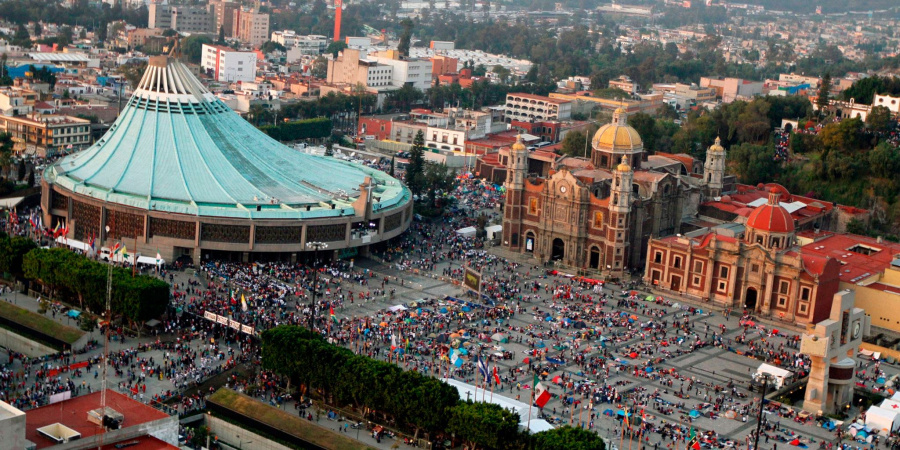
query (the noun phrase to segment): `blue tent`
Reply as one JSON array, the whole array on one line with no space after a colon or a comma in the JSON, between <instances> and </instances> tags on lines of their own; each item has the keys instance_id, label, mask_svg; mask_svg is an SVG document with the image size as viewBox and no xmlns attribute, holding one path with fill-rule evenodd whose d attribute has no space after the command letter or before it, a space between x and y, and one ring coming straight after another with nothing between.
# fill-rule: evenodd
<instances>
[{"instance_id":1,"label":"blue tent","mask_svg":"<svg viewBox=\"0 0 900 450\"><path fill-rule=\"evenodd\" d=\"M695 418L699 417L700 415L699 411L695 410L691 410L689 413L690 417Z\"/></svg>"},{"instance_id":2,"label":"blue tent","mask_svg":"<svg viewBox=\"0 0 900 450\"><path fill-rule=\"evenodd\" d=\"M467 306L464 306L460 309L465 312L470 312L472 310L471 307Z\"/></svg>"},{"instance_id":3,"label":"blue tent","mask_svg":"<svg viewBox=\"0 0 900 450\"><path fill-rule=\"evenodd\" d=\"M554 358L548 358L550 357L546 358L546 361L553 364L564 364L564 361Z\"/></svg>"},{"instance_id":4,"label":"blue tent","mask_svg":"<svg viewBox=\"0 0 900 450\"><path fill-rule=\"evenodd\" d=\"M80 316L81 312L73 309L72 309L67 312L68 317L77 318Z\"/></svg>"},{"instance_id":5,"label":"blue tent","mask_svg":"<svg viewBox=\"0 0 900 450\"><path fill-rule=\"evenodd\" d=\"M445 314L448 312L447 308L443 307L440 309L440 313Z\"/></svg>"},{"instance_id":6,"label":"blue tent","mask_svg":"<svg viewBox=\"0 0 900 450\"><path fill-rule=\"evenodd\" d=\"M535 346L538 348L545 348L545 345L543 341L539 341Z\"/></svg>"}]
</instances>

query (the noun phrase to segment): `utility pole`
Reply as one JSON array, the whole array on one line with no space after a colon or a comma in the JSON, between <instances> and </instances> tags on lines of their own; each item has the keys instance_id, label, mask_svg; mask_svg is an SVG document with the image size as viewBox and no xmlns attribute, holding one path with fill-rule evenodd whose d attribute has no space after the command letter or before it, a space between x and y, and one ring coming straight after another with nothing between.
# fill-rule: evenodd
<instances>
[{"instance_id":1,"label":"utility pole","mask_svg":"<svg viewBox=\"0 0 900 450\"><path fill-rule=\"evenodd\" d=\"M309 327L311 331L314 329L315 313L316 304L317 280L318 268L317 270L318 256L318 252L320 248L326 248L328 247L327 243L315 241L306 243L307 248L310 248L314 249L314 260L313 264L314 276L312 287L312 297L310 306L311 310L310 312Z\"/></svg>"},{"instance_id":2,"label":"utility pole","mask_svg":"<svg viewBox=\"0 0 900 450\"><path fill-rule=\"evenodd\" d=\"M768 374L762 374L761 377L763 380L762 390L760 396L760 403L759 408L754 446L754 450L759 450L759 442L761 431L763 413L765 398L766 393L768 384L769 376Z\"/></svg>"}]
</instances>

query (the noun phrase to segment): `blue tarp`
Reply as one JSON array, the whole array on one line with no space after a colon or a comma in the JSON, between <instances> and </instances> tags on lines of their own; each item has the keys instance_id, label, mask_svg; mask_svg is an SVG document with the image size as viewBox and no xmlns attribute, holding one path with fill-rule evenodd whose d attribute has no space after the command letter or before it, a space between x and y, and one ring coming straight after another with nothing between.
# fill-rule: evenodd
<instances>
[{"instance_id":1,"label":"blue tarp","mask_svg":"<svg viewBox=\"0 0 900 450\"><path fill-rule=\"evenodd\" d=\"M68 316L74 318L78 318L81 314L81 312L73 309L71 310L69 310L67 314Z\"/></svg>"}]
</instances>

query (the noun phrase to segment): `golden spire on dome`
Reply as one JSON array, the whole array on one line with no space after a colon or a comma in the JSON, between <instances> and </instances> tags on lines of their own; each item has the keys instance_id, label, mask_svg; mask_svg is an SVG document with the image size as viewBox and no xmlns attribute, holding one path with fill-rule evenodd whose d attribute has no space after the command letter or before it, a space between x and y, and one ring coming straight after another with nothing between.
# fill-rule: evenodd
<instances>
[{"instance_id":1,"label":"golden spire on dome","mask_svg":"<svg viewBox=\"0 0 900 450\"><path fill-rule=\"evenodd\" d=\"M627 155L623 155L622 158L621 163L617 166L616 170L620 172L630 172L632 169Z\"/></svg>"},{"instance_id":2,"label":"golden spire on dome","mask_svg":"<svg viewBox=\"0 0 900 450\"><path fill-rule=\"evenodd\" d=\"M708 148L709 152L724 152L725 150L723 146L721 145L721 141L720 137L717 136L715 140L713 145Z\"/></svg>"}]
</instances>

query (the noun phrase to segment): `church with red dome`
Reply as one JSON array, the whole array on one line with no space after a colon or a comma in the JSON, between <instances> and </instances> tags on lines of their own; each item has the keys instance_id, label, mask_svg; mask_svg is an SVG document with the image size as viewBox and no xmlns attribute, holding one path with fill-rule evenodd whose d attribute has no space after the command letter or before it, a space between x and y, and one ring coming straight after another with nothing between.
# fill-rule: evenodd
<instances>
[{"instance_id":1,"label":"church with red dome","mask_svg":"<svg viewBox=\"0 0 900 450\"><path fill-rule=\"evenodd\" d=\"M833 297L839 290L841 264L835 259L804 251L797 243L795 218L780 200L784 189L780 187L770 187L767 202L755 207L746 218L746 223L733 222L685 234L650 240L644 280L659 288L713 303L721 307L742 308L750 313L773 317L797 324L814 324L828 318Z\"/></svg>"}]
</instances>

